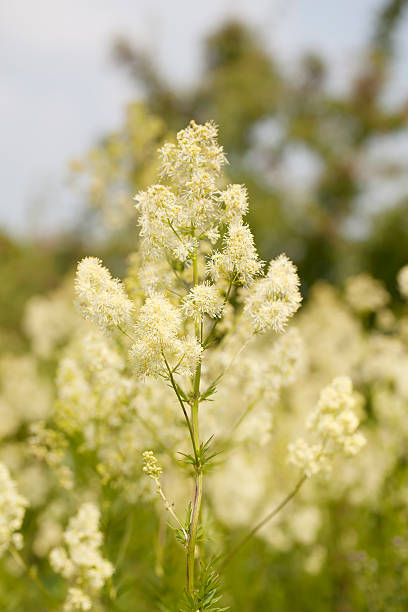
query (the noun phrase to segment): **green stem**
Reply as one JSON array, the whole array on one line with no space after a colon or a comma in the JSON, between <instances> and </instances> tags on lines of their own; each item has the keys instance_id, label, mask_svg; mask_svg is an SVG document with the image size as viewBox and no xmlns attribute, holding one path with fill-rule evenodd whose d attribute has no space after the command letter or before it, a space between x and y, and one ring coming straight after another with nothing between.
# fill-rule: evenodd
<instances>
[{"instance_id":1,"label":"green stem","mask_svg":"<svg viewBox=\"0 0 408 612\"><path fill-rule=\"evenodd\" d=\"M227 566L230 561L249 540L270 520L278 514L297 493L306 480L308 478L304 474L297 483L293 490L263 519L258 523L255 526L230 552L225 558L219 569L220 572Z\"/></svg>"},{"instance_id":2,"label":"green stem","mask_svg":"<svg viewBox=\"0 0 408 612\"><path fill-rule=\"evenodd\" d=\"M194 589L195 575L195 552L200 513L203 491L203 474L201 465L195 465L195 490L191 518L187 551L187 588L189 593L193 593ZM192 410L192 424L194 435L195 444L199 447L199 431L198 408L199 400L197 395L194 399ZM199 392L196 390L199 385L201 367L199 363L195 378L196 384L195 394Z\"/></svg>"},{"instance_id":3,"label":"green stem","mask_svg":"<svg viewBox=\"0 0 408 612\"><path fill-rule=\"evenodd\" d=\"M117 324L116 326L118 330L131 340L134 344L135 343L135 339L126 332L121 326Z\"/></svg>"},{"instance_id":4,"label":"green stem","mask_svg":"<svg viewBox=\"0 0 408 612\"><path fill-rule=\"evenodd\" d=\"M164 573L163 565L163 561L165 548L166 532L167 528L167 523L163 514L159 518L159 528L157 537L156 548L156 555L155 572L158 577L162 577Z\"/></svg>"},{"instance_id":5,"label":"green stem","mask_svg":"<svg viewBox=\"0 0 408 612\"><path fill-rule=\"evenodd\" d=\"M247 339L241 346L237 353L233 356L228 364L225 368L213 381L207 388L204 392L203 395L204 395L221 380L232 366L236 360L245 348L252 338L252 335L247 338Z\"/></svg>"},{"instance_id":6,"label":"green stem","mask_svg":"<svg viewBox=\"0 0 408 612\"><path fill-rule=\"evenodd\" d=\"M47 589L38 577L34 569L30 568L25 561L17 549L12 547L8 550L16 562L22 566L30 579L34 582L39 589L48 599L54 603L60 603Z\"/></svg>"},{"instance_id":7,"label":"green stem","mask_svg":"<svg viewBox=\"0 0 408 612\"><path fill-rule=\"evenodd\" d=\"M121 541L120 545L115 564L115 568L120 568L124 560L128 546L130 542L132 534L133 528L133 513L129 512L127 516L125 531Z\"/></svg>"},{"instance_id":8,"label":"green stem","mask_svg":"<svg viewBox=\"0 0 408 612\"><path fill-rule=\"evenodd\" d=\"M154 478L157 487L157 491L160 496L164 502L165 508L171 515L174 519L176 523L180 528L186 540L187 538L187 534L181 521L173 509L171 505L167 499L161 487L161 486L160 482L158 478Z\"/></svg>"},{"instance_id":9,"label":"green stem","mask_svg":"<svg viewBox=\"0 0 408 612\"><path fill-rule=\"evenodd\" d=\"M198 461L195 466L195 490L189 532L189 537L187 547L187 589L190 594L194 593L195 575L195 552L203 492L203 473L201 465ZM191 413L191 417L194 445L200 449L199 426L199 417L198 413L199 407L201 368L201 359L196 368L193 384L193 401ZM198 277L197 254L193 258L193 271L194 285L198 285ZM196 317L195 326L196 339L200 342L200 321Z\"/></svg>"},{"instance_id":10,"label":"green stem","mask_svg":"<svg viewBox=\"0 0 408 612\"><path fill-rule=\"evenodd\" d=\"M231 435L228 439L228 441L231 437L233 432L235 432L250 412L251 412L258 402L261 396L259 396L254 400L253 400L240 416L237 420L232 427L231 431Z\"/></svg>"},{"instance_id":11,"label":"green stem","mask_svg":"<svg viewBox=\"0 0 408 612\"><path fill-rule=\"evenodd\" d=\"M163 351L162 353L168 373L171 384L175 392L183 412L189 431L193 447L193 449L196 461L198 460L198 448L195 441L193 429L191 425L190 420L187 413L185 408L184 403L178 391L177 386L174 379L173 373L170 367Z\"/></svg>"}]
</instances>

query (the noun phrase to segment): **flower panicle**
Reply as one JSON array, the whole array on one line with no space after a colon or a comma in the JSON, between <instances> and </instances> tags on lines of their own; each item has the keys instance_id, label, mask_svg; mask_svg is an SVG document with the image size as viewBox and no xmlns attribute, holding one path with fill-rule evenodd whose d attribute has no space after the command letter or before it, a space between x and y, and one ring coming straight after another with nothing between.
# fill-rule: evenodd
<instances>
[{"instance_id":1,"label":"flower panicle","mask_svg":"<svg viewBox=\"0 0 408 612\"><path fill-rule=\"evenodd\" d=\"M331 457L337 452L342 452L348 456L356 455L362 449L366 442L364 435L357 431L359 424L358 418L354 411L355 404L352 383L348 376L334 378L331 384L322 389L316 408L309 417L307 423L307 429L315 433L318 439L317 443L311 445L302 438L289 445L289 463L301 468L308 477L323 471L330 474L331 468Z\"/></svg>"}]
</instances>

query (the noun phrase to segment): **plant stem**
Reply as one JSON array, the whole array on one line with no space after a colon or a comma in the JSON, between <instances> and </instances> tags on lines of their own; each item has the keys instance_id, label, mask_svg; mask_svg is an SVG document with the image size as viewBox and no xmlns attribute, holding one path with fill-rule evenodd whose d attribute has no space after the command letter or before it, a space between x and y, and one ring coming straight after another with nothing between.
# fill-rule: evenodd
<instances>
[{"instance_id":1,"label":"plant stem","mask_svg":"<svg viewBox=\"0 0 408 612\"><path fill-rule=\"evenodd\" d=\"M128 546L130 542L133 528L133 513L129 512L127 516L126 523L125 531L121 541L120 545L115 564L115 568L121 567L125 557Z\"/></svg>"},{"instance_id":2,"label":"plant stem","mask_svg":"<svg viewBox=\"0 0 408 612\"><path fill-rule=\"evenodd\" d=\"M220 572L227 566L230 561L245 544L271 519L275 517L291 500L297 493L306 480L307 478L304 474L297 483L293 490L263 519L258 523L255 526L229 553L225 558L219 569Z\"/></svg>"},{"instance_id":3,"label":"plant stem","mask_svg":"<svg viewBox=\"0 0 408 612\"><path fill-rule=\"evenodd\" d=\"M253 336L251 334L245 341L241 346L239 350L235 354L225 368L212 382L207 388L204 392L204 395L213 387L223 378L239 356L249 343Z\"/></svg>"},{"instance_id":4,"label":"plant stem","mask_svg":"<svg viewBox=\"0 0 408 612\"><path fill-rule=\"evenodd\" d=\"M231 430L231 434L227 441L231 439L232 435L232 433L236 431L241 424L250 412L251 412L258 402L261 396L262 395L258 395L255 400L252 401L243 412L233 425Z\"/></svg>"},{"instance_id":5,"label":"plant stem","mask_svg":"<svg viewBox=\"0 0 408 612\"><path fill-rule=\"evenodd\" d=\"M162 577L164 573L163 564L163 559L164 555L167 525L164 515L161 515L159 521L159 528L157 537L156 548L156 555L155 572L158 577Z\"/></svg>"},{"instance_id":6,"label":"plant stem","mask_svg":"<svg viewBox=\"0 0 408 612\"><path fill-rule=\"evenodd\" d=\"M158 478L157 479L155 478L156 485L157 487L157 491L160 496L164 502L165 506L165 508L171 515L174 519L176 523L180 528L183 533L185 538L187 539L187 534L182 523L176 514L171 505L167 499L161 487L160 482Z\"/></svg>"},{"instance_id":7,"label":"plant stem","mask_svg":"<svg viewBox=\"0 0 408 612\"><path fill-rule=\"evenodd\" d=\"M195 576L195 552L203 491L203 475L202 466L197 462L195 466L195 490L192 510L187 549L187 589L190 594L194 592ZM199 407L201 368L201 359L196 368L193 383L193 402L191 412L191 419L194 444L196 448L200 448L199 427L199 417L198 413ZM193 271L194 285L198 285L198 278L197 255L195 254L193 258ZM200 341L200 323L199 318L196 318L195 325L195 332L197 340Z\"/></svg>"},{"instance_id":8,"label":"plant stem","mask_svg":"<svg viewBox=\"0 0 408 612\"><path fill-rule=\"evenodd\" d=\"M198 452L193 430L191 423L184 405L184 403L178 391L171 368L170 367L163 351L162 353L169 376L170 381L173 388L175 392L181 407L188 427L191 439L194 453L196 461L198 460Z\"/></svg>"},{"instance_id":9,"label":"plant stem","mask_svg":"<svg viewBox=\"0 0 408 612\"><path fill-rule=\"evenodd\" d=\"M18 550L12 546L9 550L11 554L15 561L23 567L28 576L36 585L43 594L47 597L50 602L51 600L54 604L59 602L47 589L38 577L36 573L33 569L29 567Z\"/></svg>"},{"instance_id":10,"label":"plant stem","mask_svg":"<svg viewBox=\"0 0 408 612\"><path fill-rule=\"evenodd\" d=\"M119 331L126 336L134 343L135 341L135 339L129 334L120 326L117 324L116 326Z\"/></svg>"},{"instance_id":11,"label":"plant stem","mask_svg":"<svg viewBox=\"0 0 408 612\"><path fill-rule=\"evenodd\" d=\"M195 491L191 518L187 551L187 589L191 594L194 590L195 568L195 551L199 521L199 517L201 506L203 491L203 474L201 465L195 465ZM198 409L199 399L198 392L200 378L201 366L199 363L195 378L195 396L192 408L192 424L194 435L195 444L199 447L199 430Z\"/></svg>"}]
</instances>

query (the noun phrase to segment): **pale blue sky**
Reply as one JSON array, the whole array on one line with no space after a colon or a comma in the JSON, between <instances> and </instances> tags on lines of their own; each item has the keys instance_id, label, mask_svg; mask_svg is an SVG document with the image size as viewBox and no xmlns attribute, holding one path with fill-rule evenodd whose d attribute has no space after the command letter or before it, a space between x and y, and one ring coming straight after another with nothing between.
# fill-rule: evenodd
<instances>
[{"instance_id":1,"label":"pale blue sky","mask_svg":"<svg viewBox=\"0 0 408 612\"><path fill-rule=\"evenodd\" d=\"M230 0L207 0L200 2L181 0L14 0L0 4L0 119L1 139L0 158L2 193L0 204L0 225L18 233L49 231L64 225L74 217L79 203L65 184L67 160L84 153L100 135L119 124L124 106L136 93L125 75L112 65L110 54L112 40L116 34L127 34L135 43L151 51L165 76L181 87L200 78L201 56L200 42L224 17L239 17L262 30L271 48L290 70L304 49L320 51L333 69L332 87L341 88L355 69L370 30L375 10L382 4L381 0ZM400 57L392 89L394 98L407 91L408 17L399 31ZM42 209L37 207L35 218L29 214L30 203L42 201Z\"/></svg>"}]
</instances>

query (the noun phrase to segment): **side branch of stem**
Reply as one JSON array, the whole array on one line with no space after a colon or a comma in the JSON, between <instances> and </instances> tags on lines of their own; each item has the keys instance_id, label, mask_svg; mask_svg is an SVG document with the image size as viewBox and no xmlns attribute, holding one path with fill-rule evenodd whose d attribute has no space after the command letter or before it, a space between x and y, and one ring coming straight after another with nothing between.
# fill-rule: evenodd
<instances>
[{"instance_id":1,"label":"side branch of stem","mask_svg":"<svg viewBox=\"0 0 408 612\"><path fill-rule=\"evenodd\" d=\"M253 528L229 553L224 559L219 569L220 572L228 565L231 560L248 541L270 520L276 516L292 499L297 493L305 482L307 478L304 474L299 480L294 488L279 504L258 523Z\"/></svg>"},{"instance_id":2,"label":"side branch of stem","mask_svg":"<svg viewBox=\"0 0 408 612\"><path fill-rule=\"evenodd\" d=\"M183 412L189 431L193 447L194 454L196 462L198 461L198 451L194 437L192 426L183 402L174 379L173 373L170 367L163 351L162 352L163 358L165 362L166 368L168 372L170 382L177 397Z\"/></svg>"},{"instance_id":3,"label":"side branch of stem","mask_svg":"<svg viewBox=\"0 0 408 612\"><path fill-rule=\"evenodd\" d=\"M8 550L16 562L22 566L30 579L34 582L39 589L48 599L54 603L60 603L48 590L41 581L37 575L27 564L18 550L12 547Z\"/></svg>"}]
</instances>

